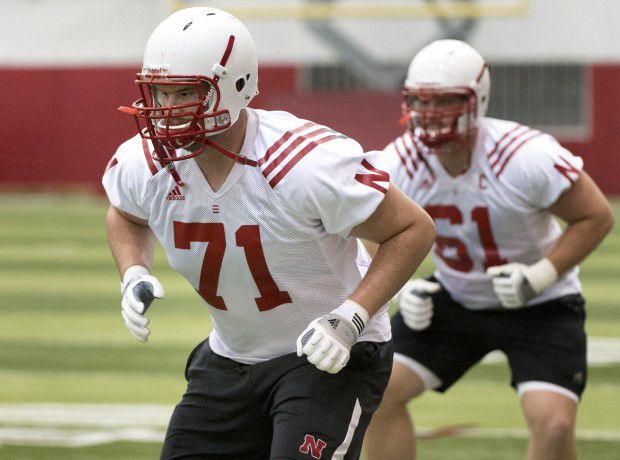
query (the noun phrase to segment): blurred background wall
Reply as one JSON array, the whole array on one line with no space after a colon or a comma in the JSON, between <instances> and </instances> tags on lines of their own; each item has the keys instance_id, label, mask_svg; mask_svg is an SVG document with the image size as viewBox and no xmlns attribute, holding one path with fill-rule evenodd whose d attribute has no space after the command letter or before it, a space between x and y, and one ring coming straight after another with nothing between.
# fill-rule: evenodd
<instances>
[{"instance_id":1,"label":"blurred background wall","mask_svg":"<svg viewBox=\"0 0 620 460\"><path fill-rule=\"evenodd\" d=\"M260 59L259 94L252 106L285 110L330 126L360 141L366 149L382 148L402 131L398 123L401 87L410 58L423 46L434 39L450 37L466 40L479 50L490 65L492 81L490 116L515 120L551 132L567 147L584 158L587 169L607 194L620 194L620 122L617 113L620 103L620 40L613 38L620 19L620 2L613 0L586 2L579 0L518 0L434 1L422 0L292 1L52 0L0 0L0 187L4 190L77 187L100 191L99 180L106 163L123 140L135 134L133 121L115 109L138 98L132 79L140 66L145 43L155 25L176 8L199 5L219 7L237 14L247 24L255 39Z\"/></svg>"}]
</instances>

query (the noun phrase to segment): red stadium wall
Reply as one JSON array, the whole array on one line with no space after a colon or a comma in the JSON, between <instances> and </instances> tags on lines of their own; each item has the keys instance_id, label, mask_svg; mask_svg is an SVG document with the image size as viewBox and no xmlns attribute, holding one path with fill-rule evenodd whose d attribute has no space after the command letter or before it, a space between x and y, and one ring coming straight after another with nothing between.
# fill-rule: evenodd
<instances>
[{"instance_id":1,"label":"red stadium wall","mask_svg":"<svg viewBox=\"0 0 620 460\"><path fill-rule=\"evenodd\" d=\"M99 180L106 163L121 142L134 134L135 125L129 117L116 111L117 106L126 104L136 98L136 90L132 84L135 68L21 69L0 69L3 108L0 112L0 184L3 190L77 186L84 186L100 192ZM398 125L400 97L397 93L370 92L301 94L296 90L297 75L294 67L261 68L260 80L261 93L251 105L262 108L287 110L299 116L328 125L360 141L367 150L381 148L402 131ZM585 159L586 168L607 194L620 194L620 181L616 180L620 167L620 118L617 113L620 102L620 65L594 65L592 69L592 125L590 138L579 142L564 140L564 145Z\"/></svg>"}]
</instances>

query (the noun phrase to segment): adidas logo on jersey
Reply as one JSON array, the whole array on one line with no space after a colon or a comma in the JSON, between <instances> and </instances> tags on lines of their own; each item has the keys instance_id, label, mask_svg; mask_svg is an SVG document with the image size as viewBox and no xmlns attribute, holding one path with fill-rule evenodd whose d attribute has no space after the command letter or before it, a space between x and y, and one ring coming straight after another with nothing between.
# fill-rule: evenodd
<instances>
[{"instance_id":1,"label":"adidas logo on jersey","mask_svg":"<svg viewBox=\"0 0 620 460\"><path fill-rule=\"evenodd\" d=\"M421 189L429 189L431 188L433 184L428 178L424 178L420 186Z\"/></svg>"},{"instance_id":2,"label":"adidas logo on jersey","mask_svg":"<svg viewBox=\"0 0 620 460\"><path fill-rule=\"evenodd\" d=\"M486 190L488 187L488 182L486 176L482 173L480 173L479 178L479 189L482 190Z\"/></svg>"},{"instance_id":3,"label":"adidas logo on jersey","mask_svg":"<svg viewBox=\"0 0 620 460\"><path fill-rule=\"evenodd\" d=\"M182 194L178 185L176 185L170 192L166 197L166 200L185 200L185 196Z\"/></svg>"}]
</instances>

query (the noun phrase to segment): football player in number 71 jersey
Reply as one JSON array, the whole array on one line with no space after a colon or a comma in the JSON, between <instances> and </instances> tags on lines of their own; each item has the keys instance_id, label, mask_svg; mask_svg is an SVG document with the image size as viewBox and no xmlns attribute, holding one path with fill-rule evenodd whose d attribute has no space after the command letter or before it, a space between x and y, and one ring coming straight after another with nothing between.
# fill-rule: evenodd
<instances>
[{"instance_id":1,"label":"football player in number 71 jersey","mask_svg":"<svg viewBox=\"0 0 620 460\"><path fill-rule=\"evenodd\" d=\"M213 332L191 354L186 365L187 391L173 413L163 447L162 458L358 458L364 432L386 386L391 369L391 331L385 303L405 284L431 247L435 234L432 219L395 187L390 187L388 174L374 166L381 152L365 153L357 142L327 127L283 112L250 109L248 104L258 91L258 66L253 40L244 25L229 13L211 8L187 8L173 13L156 28L147 42L142 70L136 79L142 98L121 110L135 117L140 133L122 144L109 163L102 180L111 204L107 219L110 246L122 279L122 315L129 332L145 343L150 333L146 312L152 300L164 297L164 288L150 270L155 240L164 246L170 265L194 287L212 314ZM380 248L372 264L358 237L375 241Z\"/></svg>"},{"instance_id":2,"label":"football player in number 71 jersey","mask_svg":"<svg viewBox=\"0 0 620 460\"><path fill-rule=\"evenodd\" d=\"M416 444L405 403L429 388L443 393L487 353L500 349L507 357L530 434L528 459L574 459L576 455L574 428L577 406L586 381L586 339L584 329L584 307L577 266L600 242L613 226L613 215L607 201L583 168L583 161L562 147L553 137L518 123L484 117L489 99L490 75L482 56L466 43L456 40L437 40L424 48L412 59L403 91L403 118L408 130L386 147L381 167L391 174L392 181L434 218L438 234L432 255L436 269L432 278L410 280L396 298L400 311L392 320L395 351L393 372L381 406L366 434L369 460L412 459ZM567 222L563 232L553 215Z\"/></svg>"}]
</instances>

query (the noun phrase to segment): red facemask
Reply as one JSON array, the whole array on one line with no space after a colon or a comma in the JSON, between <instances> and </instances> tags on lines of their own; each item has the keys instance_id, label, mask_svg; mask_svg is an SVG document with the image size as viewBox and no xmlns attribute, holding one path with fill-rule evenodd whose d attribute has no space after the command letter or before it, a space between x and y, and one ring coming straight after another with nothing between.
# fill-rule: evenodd
<instances>
[{"instance_id":1,"label":"red facemask","mask_svg":"<svg viewBox=\"0 0 620 460\"><path fill-rule=\"evenodd\" d=\"M119 107L120 111L133 115L140 134L143 138L151 140L154 147L153 158L158 161L165 162L179 161L200 155L208 143L206 137L210 134L222 131L230 127L230 113L226 110L217 110L220 98L217 82L203 76L163 76L152 74L138 74L136 82L138 86L142 97L133 103L131 107ZM155 85L172 87L194 87L198 96L195 101L177 105L161 105L158 101L157 89ZM174 150L188 147L193 144L201 145L197 151L183 156L174 156Z\"/></svg>"},{"instance_id":2,"label":"red facemask","mask_svg":"<svg viewBox=\"0 0 620 460\"><path fill-rule=\"evenodd\" d=\"M418 140L431 149L438 149L443 143L454 142L467 145L476 134L477 105L475 92L468 88L456 88L442 89L428 88L413 90L405 88L402 92L403 96L401 124L406 124L407 128Z\"/></svg>"}]
</instances>

